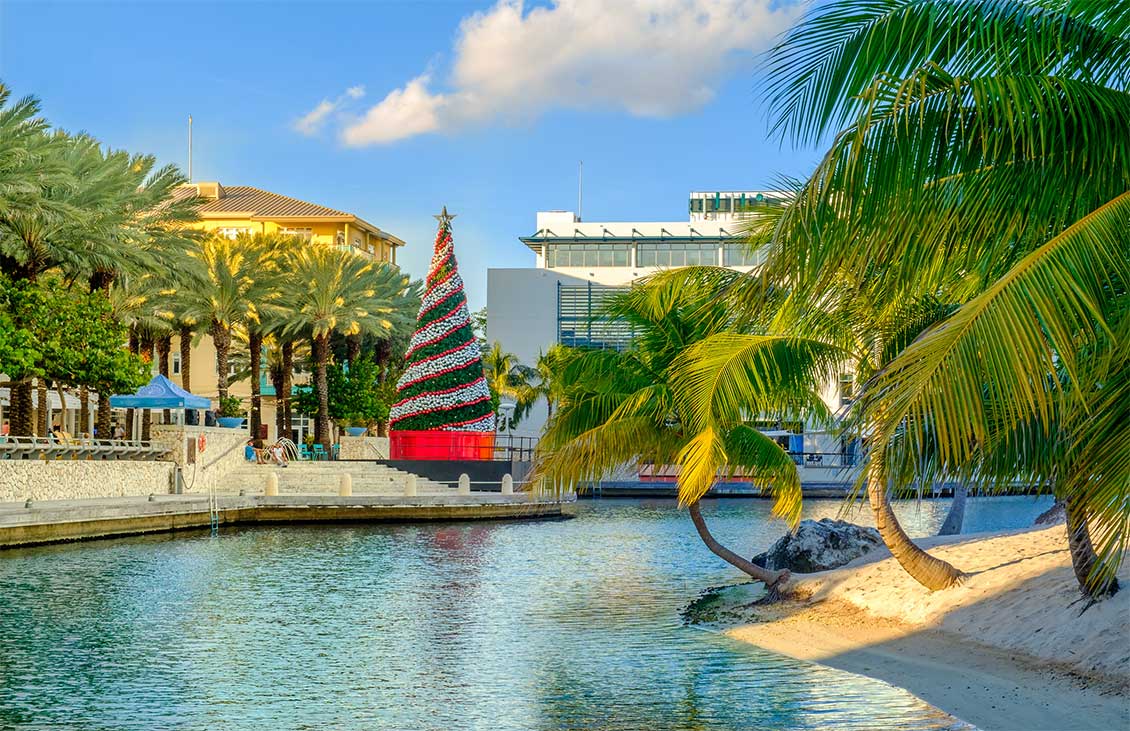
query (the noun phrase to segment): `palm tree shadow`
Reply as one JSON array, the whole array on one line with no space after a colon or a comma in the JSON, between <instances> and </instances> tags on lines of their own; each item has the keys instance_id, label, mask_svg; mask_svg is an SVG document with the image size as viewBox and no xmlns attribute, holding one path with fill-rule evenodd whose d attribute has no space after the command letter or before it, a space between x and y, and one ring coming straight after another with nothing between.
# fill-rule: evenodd
<instances>
[{"instance_id":1,"label":"palm tree shadow","mask_svg":"<svg viewBox=\"0 0 1130 731\"><path fill-rule=\"evenodd\" d=\"M1062 553L1064 549L1054 549L1034 554L1021 556L1009 561L986 567L976 571L967 571L963 573L969 577L992 571L1044 556L1055 555L1053 554Z\"/></svg>"}]
</instances>

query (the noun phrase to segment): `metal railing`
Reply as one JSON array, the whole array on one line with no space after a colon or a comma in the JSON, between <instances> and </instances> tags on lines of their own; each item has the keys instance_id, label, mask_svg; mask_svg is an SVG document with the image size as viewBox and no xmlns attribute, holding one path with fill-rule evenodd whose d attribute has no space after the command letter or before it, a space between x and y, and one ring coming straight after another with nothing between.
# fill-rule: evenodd
<instances>
[{"instance_id":1,"label":"metal railing","mask_svg":"<svg viewBox=\"0 0 1130 731\"><path fill-rule=\"evenodd\" d=\"M790 455L798 466L811 467L834 468L838 469L855 467L861 464L863 459L862 455L847 453L829 453L805 452L803 453L791 453Z\"/></svg>"},{"instance_id":2,"label":"metal railing","mask_svg":"<svg viewBox=\"0 0 1130 731\"><path fill-rule=\"evenodd\" d=\"M13 436L0 436L0 459L39 459L46 460L59 459L82 460L157 460L168 455L170 447L149 441L133 440L103 440L88 438L65 438L61 440L49 437Z\"/></svg>"}]
</instances>

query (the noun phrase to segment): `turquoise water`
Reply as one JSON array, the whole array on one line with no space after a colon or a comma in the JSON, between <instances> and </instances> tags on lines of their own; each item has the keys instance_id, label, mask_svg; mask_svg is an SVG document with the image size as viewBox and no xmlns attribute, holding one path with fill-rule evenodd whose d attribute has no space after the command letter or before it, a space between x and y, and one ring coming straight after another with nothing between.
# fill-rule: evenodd
<instances>
[{"instance_id":1,"label":"turquoise water","mask_svg":"<svg viewBox=\"0 0 1130 731\"><path fill-rule=\"evenodd\" d=\"M873 680L786 659L680 623L677 611L706 587L740 580L740 575L705 551L687 517L669 501L605 500L579 502L576 520L552 522L224 529L216 539L200 532L0 552L0 728L57 729L541 729L946 729L956 723L904 691ZM769 519L767 502L735 499L709 502L704 512L718 538L749 556L784 532ZM971 501L966 517L971 530L1026 526L1049 503L1026 498ZM912 535L932 532L944 517L947 500L898 507ZM833 516L841 505L833 501L809 501L808 517Z\"/></svg>"}]
</instances>

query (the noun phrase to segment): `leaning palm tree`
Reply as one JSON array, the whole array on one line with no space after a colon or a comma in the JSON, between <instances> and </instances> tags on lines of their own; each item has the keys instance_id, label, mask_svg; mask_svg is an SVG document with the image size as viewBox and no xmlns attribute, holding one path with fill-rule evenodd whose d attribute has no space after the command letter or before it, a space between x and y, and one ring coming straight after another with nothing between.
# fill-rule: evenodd
<instances>
[{"instance_id":1,"label":"leaning palm tree","mask_svg":"<svg viewBox=\"0 0 1130 731\"><path fill-rule=\"evenodd\" d=\"M309 329L311 336L311 348L315 390L319 403L315 426L315 440L330 449L327 367L330 361L330 336L336 332L347 335L365 332L390 332L397 320L412 316L403 299L410 280L389 265L370 261L348 251L324 246L306 246L288 252L284 267L288 275L281 283L280 306L286 311L287 329L291 332Z\"/></svg>"},{"instance_id":2,"label":"leaning palm tree","mask_svg":"<svg viewBox=\"0 0 1130 731\"><path fill-rule=\"evenodd\" d=\"M679 502L686 507L702 540L717 556L774 589L788 574L760 568L718 543L708 531L699 503L720 476L739 474L775 496L774 513L795 526L800 514L801 492L797 469L787 452L756 428L756 420L812 417L820 421L830 417L816 390L841 356L835 348L815 341L734 330L736 324L723 296L704 285L696 267L672 271L613 299L604 315L629 322L636 337L625 351L561 349L556 355L560 402L539 443L534 478L555 489L600 479L613 470L628 464L678 465L681 469L678 480ZM683 375L683 360L700 363L710 355L697 347L711 336L725 338L731 357L726 365L707 360L706 367L720 376ZM718 394L735 388L740 376L746 376L740 399L719 398ZM717 404L716 408L699 410L701 403Z\"/></svg>"},{"instance_id":3,"label":"leaning palm tree","mask_svg":"<svg viewBox=\"0 0 1130 731\"><path fill-rule=\"evenodd\" d=\"M1128 538L1126 462L1108 462L1104 471L1079 458L1090 451L1064 448L1052 471L1008 438L1026 424L1050 438L1053 428L1070 428L1067 444L1092 443L1094 422L1053 420L1052 413L1092 413L1112 392L1087 386L1116 379L1105 340L1116 355L1127 344L1113 340L1114 314L1124 310L1130 213L1130 6L1096 2L936 0L847 0L816 6L772 53L770 101L778 130L804 142L835 134L831 148L780 223L769 263L770 277L790 288L800 302L821 302L826 288L845 281L883 310L931 298L960 307L884 364L866 386L856 414L871 443L866 487L885 539L902 566L929 589L951 586L962 574L912 545L883 509L887 492L926 479L949 478L996 488L1018 478L1056 486L1059 495L1077 506L1075 525L1087 524L1098 542L1082 589L1093 596L1107 594ZM1112 441L1123 437L1113 422L1102 421Z\"/></svg>"}]
</instances>

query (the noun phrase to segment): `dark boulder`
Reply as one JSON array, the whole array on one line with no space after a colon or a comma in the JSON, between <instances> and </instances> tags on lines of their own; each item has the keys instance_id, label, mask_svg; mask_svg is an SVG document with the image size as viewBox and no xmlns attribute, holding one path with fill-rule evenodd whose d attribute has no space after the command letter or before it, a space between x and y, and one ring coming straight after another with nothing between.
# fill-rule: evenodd
<instances>
[{"instance_id":1,"label":"dark boulder","mask_svg":"<svg viewBox=\"0 0 1130 731\"><path fill-rule=\"evenodd\" d=\"M1057 500L1049 509L1037 516L1034 522L1034 526L1045 526L1066 523L1066 514L1064 504Z\"/></svg>"},{"instance_id":2,"label":"dark boulder","mask_svg":"<svg viewBox=\"0 0 1130 731\"><path fill-rule=\"evenodd\" d=\"M774 570L785 568L798 573L810 573L837 568L883 545L877 529L860 526L843 521L824 518L819 521L807 520L802 521L795 533L786 534L767 551L756 556L751 560L757 565Z\"/></svg>"}]
</instances>

